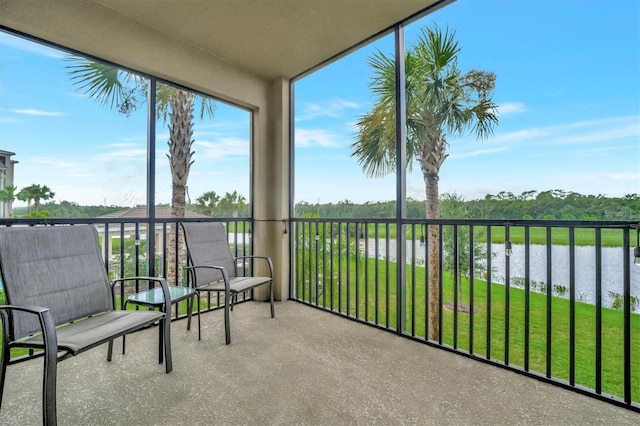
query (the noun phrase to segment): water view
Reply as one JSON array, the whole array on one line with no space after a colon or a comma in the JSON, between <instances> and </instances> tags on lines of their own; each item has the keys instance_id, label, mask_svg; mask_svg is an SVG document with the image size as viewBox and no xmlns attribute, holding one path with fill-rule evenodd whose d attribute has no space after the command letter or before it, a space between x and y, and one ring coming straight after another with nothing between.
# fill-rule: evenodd
<instances>
[{"instance_id":1,"label":"water view","mask_svg":"<svg viewBox=\"0 0 640 426\"><path fill-rule=\"evenodd\" d=\"M621 300L623 293L623 249L619 247L603 247L601 251L602 257L602 302L604 306L615 307ZM593 304L596 302L595 246L575 246L575 296L577 301ZM553 245L551 249L551 283L553 294L560 297L569 298L570 290L570 256L569 245ZM547 292L547 260L546 245L532 245L530 247L530 287L532 291ZM509 258L511 285L517 287L524 288L525 266L525 245L513 244L512 254ZM492 282L504 284L506 260L504 244L491 244L492 260ZM631 295L636 298L632 308L639 309L638 302L640 295L640 267L631 267ZM417 265L425 265L426 248L417 243L415 256ZM396 240L389 240L389 260L396 261ZM380 240L378 249L380 258L386 257L385 242ZM412 244L408 241L406 251L407 263L412 259ZM375 239L370 238L368 242L370 257L376 256L373 250ZM629 250L630 263L633 265L633 249Z\"/></svg>"}]
</instances>

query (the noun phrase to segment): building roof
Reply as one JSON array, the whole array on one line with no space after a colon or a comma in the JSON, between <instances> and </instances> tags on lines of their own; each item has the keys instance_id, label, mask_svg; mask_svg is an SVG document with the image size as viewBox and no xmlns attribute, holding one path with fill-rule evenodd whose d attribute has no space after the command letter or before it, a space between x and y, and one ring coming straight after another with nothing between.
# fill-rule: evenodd
<instances>
[{"instance_id":1,"label":"building roof","mask_svg":"<svg viewBox=\"0 0 640 426\"><path fill-rule=\"evenodd\" d=\"M101 218L130 218L135 219L147 217L146 207L140 207L128 208L103 215L97 217ZM155 217L160 218L171 218L171 208L167 207L156 207L155 212ZM185 210L185 218L207 218L211 217L193 211Z\"/></svg>"}]
</instances>

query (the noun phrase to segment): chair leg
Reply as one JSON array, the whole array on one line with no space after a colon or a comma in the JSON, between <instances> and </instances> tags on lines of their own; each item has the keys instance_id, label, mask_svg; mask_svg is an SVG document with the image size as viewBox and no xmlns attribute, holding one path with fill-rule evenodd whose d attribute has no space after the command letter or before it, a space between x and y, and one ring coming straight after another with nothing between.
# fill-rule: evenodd
<instances>
[{"instance_id":1,"label":"chair leg","mask_svg":"<svg viewBox=\"0 0 640 426\"><path fill-rule=\"evenodd\" d=\"M58 351L56 332L50 310L40 313L40 321L42 329L42 335L45 347L44 352L43 396L43 424L47 426L57 425L56 402L57 355Z\"/></svg>"},{"instance_id":2,"label":"chair leg","mask_svg":"<svg viewBox=\"0 0 640 426\"><path fill-rule=\"evenodd\" d=\"M164 332L164 345L165 359L166 373L170 373L172 370L172 358L171 345L170 324L170 320L166 319L162 319L160 323L161 332Z\"/></svg>"},{"instance_id":3,"label":"chair leg","mask_svg":"<svg viewBox=\"0 0 640 426\"><path fill-rule=\"evenodd\" d=\"M165 333L164 330L164 324L161 322L159 325L159 363L162 364L163 362L163 355L165 347L164 338ZM163 321L165 320L160 320Z\"/></svg>"},{"instance_id":4,"label":"chair leg","mask_svg":"<svg viewBox=\"0 0 640 426\"><path fill-rule=\"evenodd\" d=\"M110 340L108 343L108 350L107 357L107 361L111 361L112 360L113 346L113 340Z\"/></svg>"},{"instance_id":5,"label":"chair leg","mask_svg":"<svg viewBox=\"0 0 640 426\"><path fill-rule=\"evenodd\" d=\"M57 351L45 350L43 388L43 424L49 426L57 424L56 403L56 388L57 366Z\"/></svg>"},{"instance_id":6,"label":"chair leg","mask_svg":"<svg viewBox=\"0 0 640 426\"><path fill-rule=\"evenodd\" d=\"M4 389L7 366L9 361L10 353L6 337L6 334L3 341L1 359L2 365L0 371L0 408L1 410ZM2 325L6 327L7 322Z\"/></svg>"},{"instance_id":7,"label":"chair leg","mask_svg":"<svg viewBox=\"0 0 640 426\"><path fill-rule=\"evenodd\" d=\"M200 293L197 293L197 307L198 325L198 339L200 342L201 338L201 331L200 312Z\"/></svg>"},{"instance_id":8,"label":"chair leg","mask_svg":"<svg viewBox=\"0 0 640 426\"><path fill-rule=\"evenodd\" d=\"M275 314L274 309L274 298L273 281L271 281L270 284L270 296L271 314L271 318L274 318Z\"/></svg>"},{"instance_id":9,"label":"chair leg","mask_svg":"<svg viewBox=\"0 0 640 426\"><path fill-rule=\"evenodd\" d=\"M226 345L230 344L231 340L230 333L230 327L229 320L230 322L229 303L228 299L232 298L225 295L224 317L225 323L225 331Z\"/></svg>"},{"instance_id":10,"label":"chair leg","mask_svg":"<svg viewBox=\"0 0 640 426\"><path fill-rule=\"evenodd\" d=\"M188 317L187 326L187 330L190 330L191 326L192 313L193 307L193 297L189 297L191 298L187 299L187 313Z\"/></svg>"}]
</instances>

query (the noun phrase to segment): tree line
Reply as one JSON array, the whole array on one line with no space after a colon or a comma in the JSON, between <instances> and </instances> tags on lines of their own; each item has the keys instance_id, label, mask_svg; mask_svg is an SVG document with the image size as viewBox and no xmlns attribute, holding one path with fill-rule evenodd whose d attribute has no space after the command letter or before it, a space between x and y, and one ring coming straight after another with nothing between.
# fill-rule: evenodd
<instances>
[{"instance_id":1,"label":"tree line","mask_svg":"<svg viewBox=\"0 0 640 426\"><path fill-rule=\"evenodd\" d=\"M55 218L94 218L128 208L128 206L108 205L81 205L75 202L68 201L40 203L40 198L35 208L30 205L26 207L17 207L13 209L13 217L18 218L34 217ZM239 217L249 217L249 205L245 197L236 191L219 195L214 191L208 191L196 198L195 203L186 203L186 210L202 214L206 216L222 218ZM169 207L169 204L159 204L155 207ZM49 189L49 194L54 194Z\"/></svg>"},{"instance_id":2,"label":"tree line","mask_svg":"<svg viewBox=\"0 0 640 426\"><path fill-rule=\"evenodd\" d=\"M555 189L538 192L533 190L515 194L503 191L496 194L488 194L480 199L466 200L460 195L453 193L442 194L440 198L441 217L453 219L530 219L553 220L640 220L640 194L630 194L620 197L608 197L604 195L585 195L574 192ZM302 201L295 205L295 216L300 217L309 216L327 218L394 218L396 213L396 201L370 202L359 204L344 200L336 203L312 204ZM407 218L412 219L423 219L426 214L426 202L409 198L407 202Z\"/></svg>"}]
</instances>

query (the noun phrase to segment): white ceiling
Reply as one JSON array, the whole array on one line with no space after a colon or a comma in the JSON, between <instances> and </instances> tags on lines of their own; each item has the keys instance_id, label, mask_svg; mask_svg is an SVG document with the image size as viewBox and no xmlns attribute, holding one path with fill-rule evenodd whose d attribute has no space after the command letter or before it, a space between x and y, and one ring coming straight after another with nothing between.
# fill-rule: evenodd
<instances>
[{"instance_id":1,"label":"white ceiling","mask_svg":"<svg viewBox=\"0 0 640 426\"><path fill-rule=\"evenodd\" d=\"M180 42L197 48L234 67L264 78L271 79L280 77L291 78L340 53L360 42L425 9L435 3L441 3L436 0L90 0L107 8L126 19L133 20Z\"/></svg>"}]
</instances>

